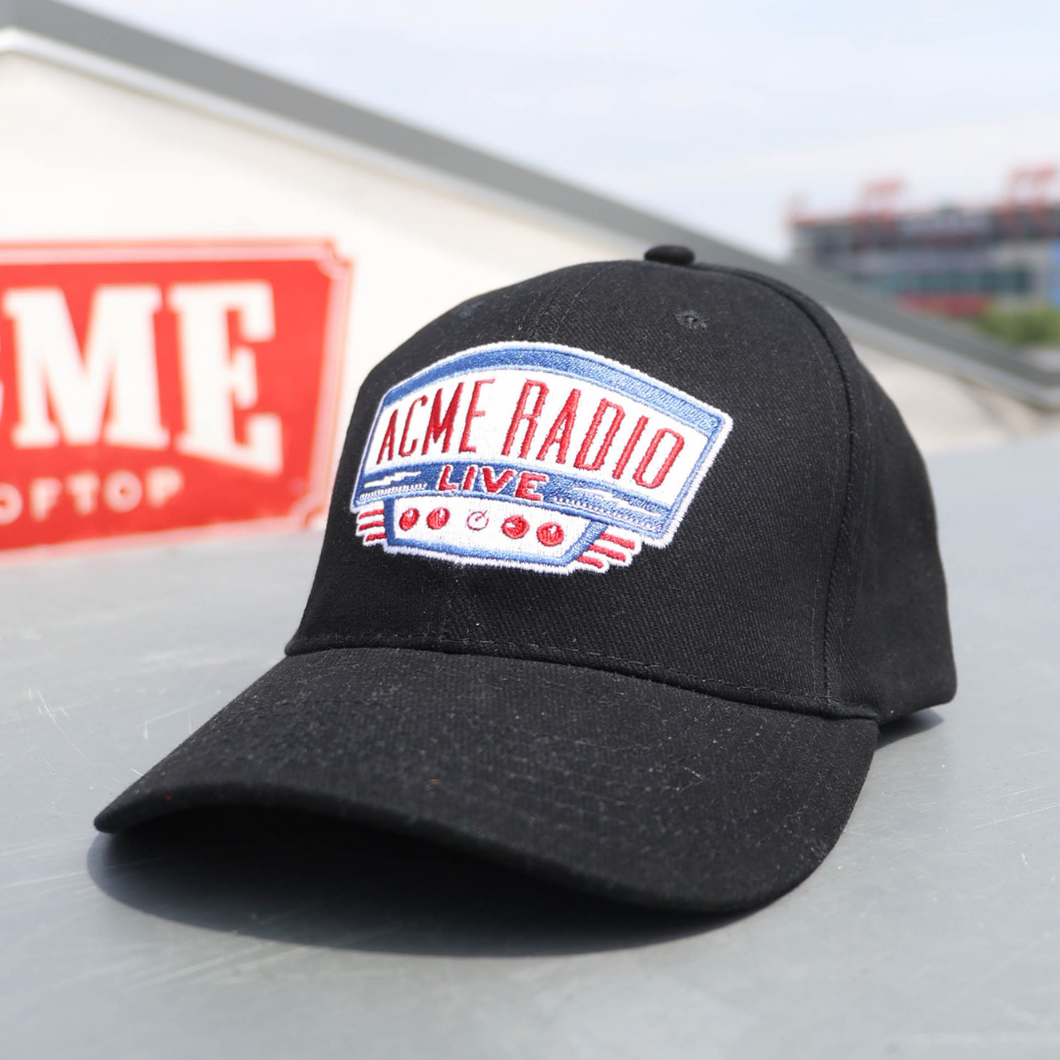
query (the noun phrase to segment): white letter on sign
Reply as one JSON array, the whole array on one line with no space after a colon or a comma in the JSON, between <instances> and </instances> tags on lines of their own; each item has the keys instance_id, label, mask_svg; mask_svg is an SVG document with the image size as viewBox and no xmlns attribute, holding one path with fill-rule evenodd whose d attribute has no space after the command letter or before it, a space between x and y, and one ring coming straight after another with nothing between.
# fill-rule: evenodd
<instances>
[{"instance_id":1,"label":"white letter on sign","mask_svg":"<svg viewBox=\"0 0 1060 1060\"><path fill-rule=\"evenodd\" d=\"M71 445L95 445L102 438L108 444L154 449L164 448L169 442L168 431L161 425L154 338L153 316L162 303L159 288L149 285L99 286L93 297L82 358L63 292L58 288L9 289L3 299L4 312L14 321L20 419L12 433L12 443L20 449L57 446L61 438ZM57 424L49 417L49 396ZM108 422L102 426L110 395Z\"/></svg>"},{"instance_id":2,"label":"white letter on sign","mask_svg":"<svg viewBox=\"0 0 1060 1060\"><path fill-rule=\"evenodd\" d=\"M184 406L185 431L175 440L179 452L269 474L279 474L283 463L281 425L278 415L261 413L246 417L246 442L236 441L233 408L248 409L257 403L257 381L254 354L247 346L229 347L228 312L237 314L241 339L253 342L269 341L274 335L272 288L265 281L205 284L177 284L168 291L168 305L178 314Z\"/></svg>"}]
</instances>

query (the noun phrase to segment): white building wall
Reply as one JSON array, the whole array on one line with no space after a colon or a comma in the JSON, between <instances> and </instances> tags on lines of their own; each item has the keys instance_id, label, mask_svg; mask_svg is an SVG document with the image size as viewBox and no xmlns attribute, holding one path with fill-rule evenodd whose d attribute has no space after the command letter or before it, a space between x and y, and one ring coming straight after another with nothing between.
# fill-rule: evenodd
<instances>
[{"instance_id":1,"label":"white building wall","mask_svg":"<svg viewBox=\"0 0 1060 1060\"><path fill-rule=\"evenodd\" d=\"M409 171L302 141L123 81L32 55L0 52L0 242L208 239L330 239L355 264L338 424L343 429L362 378L375 363L436 315L474 294L576 262L640 255L643 248L617 235L613 238L527 212ZM1060 426L1059 415L1040 413L1009 397L862 345L858 351L894 399L922 448L927 452L991 445Z\"/></svg>"},{"instance_id":2,"label":"white building wall","mask_svg":"<svg viewBox=\"0 0 1060 1060\"><path fill-rule=\"evenodd\" d=\"M622 241L604 242L470 195L284 138L235 121L33 57L0 53L0 242L19 241L328 238L355 264L339 422L345 426L360 381L373 365L417 329L453 305L477 293L576 262L628 256L641 250Z\"/></svg>"}]
</instances>

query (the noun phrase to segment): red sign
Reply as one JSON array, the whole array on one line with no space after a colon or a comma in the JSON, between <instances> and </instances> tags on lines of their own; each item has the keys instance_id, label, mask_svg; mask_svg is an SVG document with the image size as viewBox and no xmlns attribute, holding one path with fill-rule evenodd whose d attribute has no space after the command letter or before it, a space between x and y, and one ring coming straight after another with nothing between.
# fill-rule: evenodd
<instances>
[{"instance_id":1,"label":"red sign","mask_svg":"<svg viewBox=\"0 0 1060 1060\"><path fill-rule=\"evenodd\" d=\"M988 295L969 293L952 293L948 294L909 294L901 296L899 300L903 307L913 312L932 313L948 316L973 318L982 315L990 306L992 300Z\"/></svg>"},{"instance_id":2,"label":"red sign","mask_svg":"<svg viewBox=\"0 0 1060 1060\"><path fill-rule=\"evenodd\" d=\"M351 268L327 243L0 246L0 550L261 520L301 525L325 504Z\"/></svg>"}]
</instances>

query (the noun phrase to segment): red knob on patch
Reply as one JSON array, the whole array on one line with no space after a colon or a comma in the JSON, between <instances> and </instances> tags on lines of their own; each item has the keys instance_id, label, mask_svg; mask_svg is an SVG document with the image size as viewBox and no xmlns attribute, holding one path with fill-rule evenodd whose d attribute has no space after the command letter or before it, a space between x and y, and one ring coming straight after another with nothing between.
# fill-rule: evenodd
<instances>
[{"instance_id":1,"label":"red knob on patch","mask_svg":"<svg viewBox=\"0 0 1060 1060\"><path fill-rule=\"evenodd\" d=\"M527 520L521 516L517 515L513 515L506 519L502 525L502 532L509 538L515 540L519 539L526 535L529 529L529 524Z\"/></svg>"},{"instance_id":2,"label":"red knob on patch","mask_svg":"<svg viewBox=\"0 0 1060 1060\"><path fill-rule=\"evenodd\" d=\"M449 520L450 516L450 511L442 506L431 511L428 515L426 521L429 528L435 530L443 528Z\"/></svg>"},{"instance_id":3,"label":"red knob on patch","mask_svg":"<svg viewBox=\"0 0 1060 1060\"><path fill-rule=\"evenodd\" d=\"M537 531L537 537L540 543L547 547L554 547L560 545L564 539L564 532L561 526L556 523L552 522L541 525Z\"/></svg>"},{"instance_id":4,"label":"red knob on patch","mask_svg":"<svg viewBox=\"0 0 1060 1060\"><path fill-rule=\"evenodd\" d=\"M399 522L400 528L404 531L410 530L417 522L420 514L417 508L413 507L404 511L400 517Z\"/></svg>"}]
</instances>

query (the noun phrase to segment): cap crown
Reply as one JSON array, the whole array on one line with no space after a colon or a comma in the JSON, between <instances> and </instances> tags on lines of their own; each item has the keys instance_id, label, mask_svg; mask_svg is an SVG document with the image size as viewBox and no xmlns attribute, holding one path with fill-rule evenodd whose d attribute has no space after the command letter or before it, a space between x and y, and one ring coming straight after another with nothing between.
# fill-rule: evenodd
<instances>
[{"instance_id":1,"label":"cap crown","mask_svg":"<svg viewBox=\"0 0 1060 1060\"><path fill-rule=\"evenodd\" d=\"M321 558L301 626L287 649L292 654L337 647L401 647L551 661L612 670L736 700L825 715L889 719L953 697L955 678L933 505L924 464L896 409L858 360L831 317L810 299L767 277L720 268L626 261L571 267L473 299L429 324L373 369L360 390L340 463ZM732 431L712 451L713 465L689 495L666 547L644 548L625 569L560 575L508 566L480 566L423 555L396 554L365 544L350 504L384 398L399 384L445 358L494 343L541 343L576 349L625 367L729 417Z\"/></svg>"}]
</instances>

